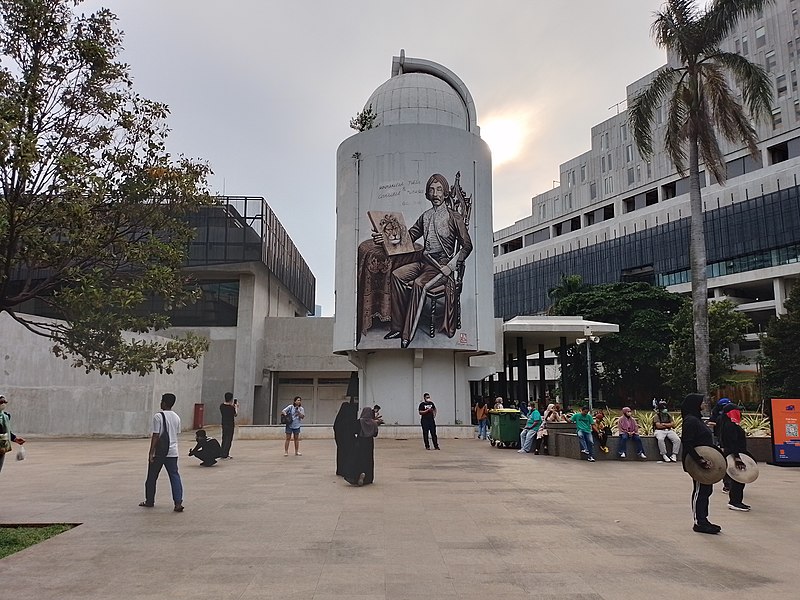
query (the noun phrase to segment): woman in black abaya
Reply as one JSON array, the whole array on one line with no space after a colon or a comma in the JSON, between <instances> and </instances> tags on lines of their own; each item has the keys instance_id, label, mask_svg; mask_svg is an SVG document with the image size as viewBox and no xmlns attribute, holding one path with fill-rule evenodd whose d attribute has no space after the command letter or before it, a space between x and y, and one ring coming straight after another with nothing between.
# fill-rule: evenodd
<instances>
[{"instance_id":1,"label":"woman in black abaya","mask_svg":"<svg viewBox=\"0 0 800 600\"><path fill-rule=\"evenodd\" d=\"M374 479L374 439L378 433L378 427L383 419L375 419L373 408L365 407L362 411L358 423L358 431L355 446L347 464L345 480L352 485L360 486L373 483Z\"/></svg>"},{"instance_id":2,"label":"woman in black abaya","mask_svg":"<svg viewBox=\"0 0 800 600\"><path fill-rule=\"evenodd\" d=\"M336 474L339 476L345 476L348 458L354 451L356 440L356 436L358 429L358 404L352 401L342 403L333 425L334 436L337 448L336 459Z\"/></svg>"}]
</instances>

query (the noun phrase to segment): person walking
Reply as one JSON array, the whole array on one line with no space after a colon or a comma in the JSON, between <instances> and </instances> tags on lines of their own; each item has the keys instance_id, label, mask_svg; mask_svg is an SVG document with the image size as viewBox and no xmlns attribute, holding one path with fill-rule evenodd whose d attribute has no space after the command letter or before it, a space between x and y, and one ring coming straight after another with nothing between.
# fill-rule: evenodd
<instances>
[{"instance_id":1,"label":"person walking","mask_svg":"<svg viewBox=\"0 0 800 600\"><path fill-rule=\"evenodd\" d=\"M334 421L333 428L336 447L336 475L344 477L346 475L349 458L355 448L357 429L358 431L358 402L351 401L342 403Z\"/></svg>"},{"instance_id":2,"label":"person walking","mask_svg":"<svg viewBox=\"0 0 800 600\"><path fill-rule=\"evenodd\" d=\"M2 469L6 453L11 452L12 448L11 443L14 442L21 446L25 443L25 439L20 436L16 436L11 430L11 415L5 411L8 402L4 395L0 395L0 472Z\"/></svg>"},{"instance_id":3,"label":"person walking","mask_svg":"<svg viewBox=\"0 0 800 600\"><path fill-rule=\"evenodd\" d=\"M304 409L302 406L302 399L299 395L293 398L293 403L283 409L282 414L286 416L288 420L285 427L286 438L285 439L284 456L288 456L288 452L290 440L294 441L295 456L303 456L299 449L299 438L301 429L302 421L305 417Z\"/></svg>"},{"instance_id":4,"label":"person walking","mask_svg":"<svg viewBox=\"0 0 800 600\"><path fill-rule=\"evenodd\" d=\"M178 435L181 430L181 424L180 417L172 410L176 400L176 395L169 393L164 393L161 399L161 411L154 414L152 421L152 433L148 457L148 470L145 485L145 500L138 505L149 508L154 506L156 490L156 483L162 467L166 468L170 482L175 513L184 511L183 500L183 488L178 469ZM163 433L169 445L159 441Z\"/></svg>"},{"instance_id":5,"label":"person walking","mask_svg":"<svg viewBox=\"0 0 800 600\"><path fill-rule=\"evenodd\" d=\"M234 398L231 392L224 393L224 401L220 406L222 435L221 454L221 460L231 460L230 451L234 434L235 424L235 419L238 414L238 403Z\"/></svg>"},{"instance_id":6,"label":"person walking","mask_svg":"<svg viewBox=\"0 0 800 600\"><path fill-rule=\"evenodd\" d=\"M709 461L701 456L695 449L699 446L713 446L713 438L711 430L703 422L701 416L701 407L704 395L693 393L686 396L681 407L681 413L683 421L681 441L683 453L684 470L687 471L686 465L687 461L692 460L698 463L703 469L709 469L713 466ZM692 531L708 534L716 534L721 531L721 527L712 523L708 520L709 499L713 491L713 485L700 483L693 478L692 506L694 523Z\"/></svg>"},{"instance_id":7,"label":"person walking","mask_svg":"<svg viewBox=\"0 0 800 600\"><path fill-rule=\"evenodd\" d=\"M351 450L344 478L350 485L361 486L370 484L374 482L374 439L378 434L378 428L383 422L382 418L376 418L375 410L369 407L363 407L360 417L357 421L358 425L355 445Z\"/></svg>"},{"instance_id":8,"label":"person walking","mask_svg":"<svg viewBox=\"0 0 800 600\"><path fill-rule=\"evenodd\" d=\"M433 443L434 450L440 450L436 429L435 419L437 412L436 406L431 400L430 394L424 392L423 401L419 404L418 409L423 436L424 443L426 450L431 450L430 446L429 435Z\"/></svg>"},{"instance_id":9,"label":"person walking","mask_svg":"<svg viewBox=\"0 0 800 600\"><path fill-rule=\"evenodd\" d=\"M478 426L478 439L487 439L488 435L488 427L489 421L488 406L485 399L481 398L477 403L475 409L475 413Z\"/></svg>"}]
</instances>

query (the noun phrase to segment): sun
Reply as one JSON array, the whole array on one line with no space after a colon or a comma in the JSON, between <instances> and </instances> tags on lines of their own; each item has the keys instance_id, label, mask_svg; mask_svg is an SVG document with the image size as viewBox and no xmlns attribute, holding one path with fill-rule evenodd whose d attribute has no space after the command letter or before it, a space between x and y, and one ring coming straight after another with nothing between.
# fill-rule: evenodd
<instances>
[{"instance_id":1,"label":"sun","mask_svg":"<svg viewBox=\"0 0 800 600\"><path fill-rule=\"evenodd\" d=\"M492 163L495 168L514 161L522 152L528 133L528 118L522 115L508 116L489 116L486 120L481 122L480 129L481 137L490 147L492 154Z\"/></svg>"}]
</instances>

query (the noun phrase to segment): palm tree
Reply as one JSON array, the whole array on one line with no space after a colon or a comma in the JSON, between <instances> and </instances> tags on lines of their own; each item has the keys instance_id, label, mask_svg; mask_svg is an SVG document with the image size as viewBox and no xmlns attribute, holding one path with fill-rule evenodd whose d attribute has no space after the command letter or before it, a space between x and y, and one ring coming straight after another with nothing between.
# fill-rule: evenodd
<instances>
[{"instance_id":1,"label":"palm tree","mask_svg":"<svg viewBox=\"0 0 800 600\"><path fill-rule=\"evenodd\" d=\"M658 46L665 48L673 59L670 64L659 70L647 88L635 97L629 108L629 118L633 135L641 155L646 158L653 155L652 127L656 109L665 101L668 108L664 141L665 149L678 171L685 175L688 157L690 208L690 254L696 378L697 392L707 395L710 377L706 254L699 167L701 156L707 170L723 185L726 178L725 160L718 141L718 133L731 142L743 141L754 157L758 157L757 134L749 116L755 119L769 116L772 102L772 86L767 71L738 54L721 50L719 45L732 31L740 19L763 9L772 0L712 0L706 9L698 9L696 0L667 0L656 16L651 31ZM729 76L741 91L741 103L728 83Z\"/></svg>"},{"instance_id":2,"label":"palm tree","mask_svg":"<svg viewBox=\"0 0 800 600\"><path fill-rule=\"evenodd\" d=\"M589 287L583 281L582 277L576 274L570 275L564 275L562 272L560 281L558 285L553 287L548 290L548 295L553 303L548 310L548 314L554 314L554 311L560 301L572 294L585 291Z\"/></svg>"}]
</instances>

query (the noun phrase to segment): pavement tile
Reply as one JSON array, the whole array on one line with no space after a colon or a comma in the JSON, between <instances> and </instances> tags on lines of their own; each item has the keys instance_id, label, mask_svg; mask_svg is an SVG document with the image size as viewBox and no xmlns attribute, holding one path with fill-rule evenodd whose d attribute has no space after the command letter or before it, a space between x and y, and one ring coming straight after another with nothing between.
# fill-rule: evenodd
<instances>
[{"instance_id":1,"label":"pavement tile","mask_svg":"<svg viewBox=\"0 0 800 600\"><path fill-rule=\"evenodd\" d=\"M1 560L3 590L33 600L267 599L458 600L498 597L592 600L619 598L618 583L624 578L634 589L624 598L796 598L796 540L800 538L800 521L787 518L787 508L796 504L800 470L763 466L758 482L746 488L745 498L754 508L749 514L731 512L718 488L711 498L711 518L724 528L719 536L704 536L691 532L690 480L682 471L654 464L585 463L551 457L522 457L473 440L448 440L442 453L426 453L417 442L380 439L376 442L376 484L362 488L350 487L333 474L334 443L330 440L304 441L302 459L283 459L281 443L254 441L234 441L235 459L203 470L184 457L180 460L187 510L173 514L166 475L159 482L155 509L136 507L142 496L147 440L50 440L33 438L26 461L6 463L0 479L3 495L0 523L67 522L83 523L69 532ZM366 589L353 589L366 578L373 584ZM181 441L182 453L189 447L190 432Z\"/></svg>"}]
</instances>

